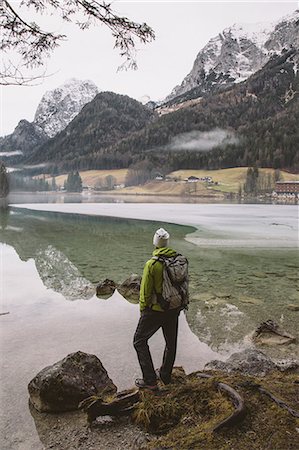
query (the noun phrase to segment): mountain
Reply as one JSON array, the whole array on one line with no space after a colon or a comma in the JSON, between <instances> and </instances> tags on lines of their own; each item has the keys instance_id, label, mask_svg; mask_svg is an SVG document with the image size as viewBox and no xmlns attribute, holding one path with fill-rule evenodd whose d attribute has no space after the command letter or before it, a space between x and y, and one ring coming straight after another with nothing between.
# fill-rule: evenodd
<instances>
[{"instance_id":1,"label":"mountain","mask_svg":"<svg viewBox=\"0 0 299 450\"><path fill-rule=\"evenodd\" d=\"M281 56L273 55L265 66L242 83L235 84L226 90L208 95L174 112L162 116L152 113L149 108L130 98L109 92L103 92L97 95L93 101L87 104L71 123L59 134L39 147L26 161L30 164L48 163L46 169L57 173L66 172L76 169L107 169L129 167L142 162L142 168L150 167L160 172L181 169L213 169L253 165L291 170L299 170L299 154L298 150L299 136L299 76L298 72L299 54L298 50L283 51Z\"/></svg>"},{"instance_id":2,"label":"mountain","mask_svg":"<svg viewBox=\"0 0 299 450\"><path fill-rule=\"evenodd\" d=\"M10 162L17 162L21 160L21 155L31 153L34 149L48 140L67 126L81 110L84 105L93 99L99 90L93 82L72 79L67 81L62 85L51 91L46 92L42 98L37 108L34 121L31 123L26 120L21 120L15 129L13 133L7 136L0 138L0 153L14 152L11 156L5 156L5 160L9 159ZM15 151L19 154L17 159Z\"/></svg>"},{"instance_id":3,"label":"mountain","mask_svg":"<svg viewBox=\"0 0 299 450\"><path fill-rule=\"evenodd\" d=\"M92 81L86 80L85 81L74 79L70 79L60 86L44 94L38 106L35 114L34 123L40 127L51 138L64 129L75 117L81 110L84 105L92 100L98 94L98 88Z\"/></svg>"},{"instance_id":4,"label":"mountain","mask_svg":"<svg viewBox=\"0 0 299 450\"><path fill-rule=\"evenodd\" d=\"M109 92L100 92L92 101L85 105L81 111L65 129L59 133L53 138L43 144L28 158L27 163L34 164L48 162L55 166L60 170L71 170L78 167L80 168L87 167L94 164L99 154L106 162L107 166L115 164L113 155L107 153L106 149L113 145L131 133L140 130L153 119L154 115L150 109L139 102L129 97ZM123 167L127 167L130 161L125 161Z\"/></svg>"},{"instance_id":5,"label":"mountain","mask_svg":"<svg viewBox=\"0 0 299 450\"><path fill-rule=\"evenodd\" d=\"M26 120L21 120L18 124L13 133L0 139L0 156L3 158L4 162L14 163L19 161L22 157L28 153L34 148L49 139L42 129L34 123L31 123Z\"/></svg>"},{"instance_id":6,"label":"mountain","mask_svg":"<svg viewBox=\"0 0 299 450\"><path fill-rule=\"evenodd\" d=\"M145 168L147 163L158 172L186 168L210 169L254 165L292 170L299 170L299 157L298 153L299 133L298 127L299 119L298 42L299 14L297 10L293 15L281 21L273 28L261 32L251 29L250 34L241 26L231 27L212 40L198 56L193 72L174 94L181 92L180 97L174 97L166 108L168 113L160 116L154 111L129 97L103 91L84 106L66 128L36 148L24 160L29 165L44 164L47 172L60 173L78 169L106 169L128 167L138 164ZM202 77L196 78L196 69L201 69Z\"/></svg>"},{"instance_id":7,"label":"mountain","mask_svg":"<svg viewBox=\"0 0 299 450\"><path fill-rule=\"evenodd\" d=\"M276 25L270 24L236 24L226 29L210 40L204 48L198 53L191 71L184 79L180 85L175 87L165 100L166 104L178 103L229 87L246 79L264 66L274 53L281 54L282 50L299 47L299 9L292 14L281 20Z\"/></svg>"},{"instance_id":8,"label":"mountain","mask_svg":"<svg viewBox=\"0 0 299 450\"><path fill-rule=\"evenodd\" d=\"M236 84L222 92L210 94L191 105L160 117L140 131L132 134L110 148L108 153L115 154L116 165L131 158L134 161L146 160L156 167L175 170L184 168L213 169L240 166L256 165L264 167L284 168L290 170L299 170L299 154L298 150L299 138L299 84L298 65L299 61L298 50L292 49L279 56L273 56L265 66L242 83Z\"/></svg>"}]
</instances>

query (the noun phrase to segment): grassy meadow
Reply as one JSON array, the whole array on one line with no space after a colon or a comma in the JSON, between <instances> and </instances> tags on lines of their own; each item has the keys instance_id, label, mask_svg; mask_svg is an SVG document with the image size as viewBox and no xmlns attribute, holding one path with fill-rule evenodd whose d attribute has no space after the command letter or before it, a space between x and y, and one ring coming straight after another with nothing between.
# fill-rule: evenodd
<instances>
[{"instance_id":1,"label":"grassy meadow","mask_svg":"<svg viewBox=\"0 0 299 450\"><path fill-rule=\"evenodd\" d=\"M168 181L160 180L153 180L143 185L126 187L117 189L117 194L148 195L168 195L183 196L187 195L208 197L223 196L224 193L238 193L240 186L244 185L246 179L247 167L236 167L227 169L213 170L180 170L169 173L168 175L172 180ZM115 184L124 184L128 169L117 169L113 170L96 170L80 171L80 175L84 186L94 187L105 186L107 176L113 176ZM189 176L204 177L211 177L215 184L209 185L203 182L189 183L185 181ZM281 181L299 181L299 174L289 173L285 171L280 171ZM66 173L55 178L56 184L60 187L62 187L67 177ZM274 175L274 169L270 168L260 168L259 173L263 175L268 174ZM50 175L46 178L51 179Z\"/></svg>"}]
</instances>

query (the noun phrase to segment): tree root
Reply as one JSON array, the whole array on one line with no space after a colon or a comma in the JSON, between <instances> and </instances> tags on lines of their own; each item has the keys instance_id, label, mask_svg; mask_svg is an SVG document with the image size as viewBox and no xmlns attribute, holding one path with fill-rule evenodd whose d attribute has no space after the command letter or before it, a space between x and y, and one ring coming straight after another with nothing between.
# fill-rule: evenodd
<instances>
[{"instance_id":1,"label":"tree root","mask_svg":"<svg viewBox=\"0 0 299 450\"><path fill-rule=\"evenodd\" d=\"M239 386L252 388L257 390L261 393L267 396L279 406L287 411L294 417L299 418L299 412L291 407L283 401L266 389L259 384L251 381L247 381L243 383Z\"/></svg>"},{"instance_id":2,"label":"tree root","mask_svg":"<svg viewBox=\"0 0 299 450\"><path fill-rule=\"evenodd\" d=\"M213 427L212 431L214 432L219 430L225 427L234 425L241 421L244 417L245 413L245 405L244 400L237 391L230 386L224 383L220 382L216 382L215 385L223 392L227 393L232 401L234 406L235 410L231 415L223 420ZM194 375L199 378L213 378L213 376L205 373L197 372Z\"/></svg>"},{"instance_id":3,"label":"tree root","mask_svg":"<svg viewBox=\"0 0 299 450\"><path fill-rule=\"evenodd\" d=\"M82 401L79 405L79 409L81 409L87 413L87 419L89 426L97 417L106 415L113 416L121 416L131 414L140 399L140 395L139 390L131 389L118 393L114 399L110 401L106 401L102 398L97 396L92 396ZM244 400L238 392L226 383L219 382L215 382L215 386L221 391L227 394L233 403L235 410L232 414L214 426L211 431L216 432L222 428L236 425L244 418L246 409ZM266 395L279 406L289 412L294 417L299 418L299 413L262 386L252 381L246 381L243 383L239 384L240 387L254 389L262 394ZM195 372L193 375L198 378L209 379L213 378L213 375L200 372Z\"/></svg>"},{"instance_id":4,"label":"tree root","mask_svg":"<svg viewBox=\"0 0 299 450\"><path fill-rule=\"evenodd\" d=\"M116 396L111 402L104 401L103 398L96 396L92 396L85 399L79 404L79 409L81 409L87 413L87 420L89 425L99 416L103 416L107 415L112 416L120 416L130 414L139 400L139 391L135 389L133 390L126 390L119 393Z\"/></svg>"}]
</instances>

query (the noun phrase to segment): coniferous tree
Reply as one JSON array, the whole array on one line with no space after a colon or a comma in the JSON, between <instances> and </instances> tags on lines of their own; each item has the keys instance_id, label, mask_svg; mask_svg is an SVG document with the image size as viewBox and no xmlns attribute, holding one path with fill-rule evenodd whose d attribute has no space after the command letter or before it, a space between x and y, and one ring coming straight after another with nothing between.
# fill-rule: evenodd
<instances>
[{"instance_id":1,"label":"coniferous tree","mask_svg":"<svg viewBox=\"0 0 299 450\"><path fill-rule=\"evenodd\" d=\"M57 191L57 186L56 182L55 177L52 177L51 187L52 191Z\"/></svg>"},{"instance_id":2,"label":"coniferous tree","mask_svg":"<svg viewBox=\"0 0 299 450\"><path fill-rule=\"evenodd\" d=\"M6 198L9 192L9 182L7 172L4 163L0 162L0 197L2 198Z\"/></svg>"},{"instance_id":3,"label":"coniferous tree","mask_svg":"<svg viewBox=\"0 0 299 450\"><path fill-rule=\"evenodd\" d=\"M64 184L66 191L71 192L82 192L82 180L78 171L74 172L70 172L67 178L67 179Z\"/></svg>"},{"instance_id":4,"label":"coniferous tree","mask_svg":"<svg viewBox=\"0 0 299 450\"><path fill-rule=\"evenodd\" d=\"M258 169L255 165L255 167L250 167L247 169L246 180L244 186L244 192L247 194L256 195L258 191L258 180L259 174Z\"/></svg>"},{"instance_id":5,"label":"coniferous tree","mask_svg":"<svg viewBox=\"0 0 299 450\"><path fill-rule=\"evenodd\" d=\"M116 183L116 178L111 175L109 175L105 177L105 181L107 189L109 190L113 190Z\"/></svg>"}]
</instances>

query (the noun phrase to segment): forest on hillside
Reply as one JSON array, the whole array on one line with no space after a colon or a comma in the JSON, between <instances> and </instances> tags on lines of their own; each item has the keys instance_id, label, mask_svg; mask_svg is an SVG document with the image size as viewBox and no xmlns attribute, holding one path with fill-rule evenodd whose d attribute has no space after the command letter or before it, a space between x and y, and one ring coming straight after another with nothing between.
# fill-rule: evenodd
<instances>
[{"instance_id":1,"label":"forest on hillside","mask_svg":"<svg viewBox=\"0 0 299 450\"><path fill-rule=\"evenodd\" d=\"M179 169L216 169L243 166L271 167L294 171L299 170L299 154L298 150L299 136L298 124L299 120L299 76L294 70L294 58L298 58L298 51L290 50L282 55L273 57L265 66L246 81L224 91L209 95L196 104L159 117L137 102L125 96L109 93L99 94L94 101L85 106L82 111L64 131L38 149L29 159L30 164L45 162L50 164L50 171L54 174L87 169L109 169L133 167L142 162L163 173ZM207 132L221 130L236 137L233 141L224 141L207 151L194 147L190 150L183 146L173 149L172 143L175 138L190 132ZM106 95L106 103L97 101L102 94ZM45 170L49 171L49 164Z\"/></svg>"}]
</instances>

